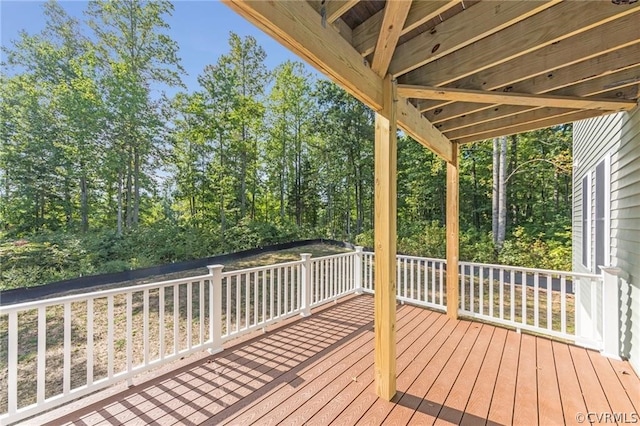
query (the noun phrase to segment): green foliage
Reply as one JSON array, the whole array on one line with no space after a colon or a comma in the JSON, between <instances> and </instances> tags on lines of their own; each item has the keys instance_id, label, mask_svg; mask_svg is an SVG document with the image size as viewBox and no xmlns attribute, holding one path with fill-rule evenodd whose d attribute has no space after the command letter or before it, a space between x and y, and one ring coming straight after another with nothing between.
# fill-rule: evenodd
<instances>
[{"instance_id":1,"label":"green foliage","mask_svg":"<svg viewBox=\"0 0 640 426\"><path fill-rule=\"evenodd\" d=\"M0 244L0 290L22 287L29 287L55 281L89 275L115 272L195 259L257 247L317 237L312 231L299 228L294 223L277 224L246 220L228 229L224 242L220 237L217 229L182 227L167 222L154 224L148 227L142 227L120 235L113 231L106 230L74 235L65 232L43 233L30 239L6 240Z\"/></svg>"},{"instance_id":2,"label":"green foliage","mask_svg":"<svg viewBox=\"0 0 640 426\"><path fill-rule=\"evenodd\" d=\"M46 26L40 34L23 34L6 50L8 70L0 76L0 258L0 288L27 286L75 276L117 271L196 258L309 237L344 239L373 248L374 175L374 113L332 82L315 79L300 62L286 62L268 70L265 51L254 38L230 33L227 52L212 60L199 74L197 90L179 92L172 98L156 93L170 87L180 87L184 72L178 59L178 45L169 37L167 20L174 7L166 0L150 2L94 0L88 4L86 22L75 21L56 1L45 4ZM460 147L460 253L463 260L566 269L570 268L571 160L571 126L559 126L509 138L507 190L507 240L498 254L491 235L492 150L490 140ZM446 163L412 139L401 134L398 143L398 251L432 257L445 257Z\"/></svg>"},{"instance_id":3,"label":"green foliage","mask_svg":"<svg viewBox=\"0 0 640 426\"><path fill-rule=\"evenodd\" d=\"M506 241L500 253L499 258L500 263L512 265L520 265L546 269L567 270L571 270L571 247L567 232L555 235L555 239L545 239L543 234L535 236L529 235L523 227L517 227L514 231L511 238Z\"/></svg>"}]
</instances>

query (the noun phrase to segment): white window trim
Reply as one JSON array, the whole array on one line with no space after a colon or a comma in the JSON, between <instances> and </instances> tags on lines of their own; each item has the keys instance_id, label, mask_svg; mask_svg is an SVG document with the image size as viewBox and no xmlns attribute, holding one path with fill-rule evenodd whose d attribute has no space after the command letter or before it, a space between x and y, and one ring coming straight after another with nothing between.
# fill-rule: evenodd
<instances>
[{"instance_id":1,"label":"white window trim","mask_svg":"<svg viewBox=\"0 0 640 426\"><path fill-rule=\"evenodd\" d=\"M604 227L604 244L605 242L604 255L605 265L600 266L612 266L611 263L611 153L607 153L603 159L605 163L604 199L605 206Z\"/></svg>"},{"instance_id":2,"label":"white window trim","mask_svg":"<svg viewBox=\"0 0 640 426\"><path fill-rule=\"evenodd\" d=\"M604 154L601 160L596 163L593 170L589 174L589 184L588 184L590 200L589 201L589 243L588 247L589 253L588 260L589 266L585 265L590 272L596 273L598 266L605 266L603 267L613 266L611 260L611 152ZM605 265L596 265L595 254L595 249L596 239L592 234L595 230L596 213L591 211L596 209L595 189L596 181L595 175L597 166L604 162L604 180L603 184L604 198L604 228L603 237L604 251L603 256Z\"/></svg>"},{"instance_id":3,"label":"white window trim","mask_svg":"<svg viewBox=\"0 0 640 426\"><path fill-rule=\"evenodd\" d=\"M588 171L583 177L580 182L581 186L583 184L583 180L586 176L587 183L586 188L586 194L584 190L582 195L583 199L581 207L582 211L581 224L582 228L582 238L586 240L586 264L582 263L584 256L581 260L581 262L588 271L591 271L592 263L592 244L593 246L592 235L593 218L592 211L592 187L593 183L592 172ZM584 209L584 202L586 196L586 212ZM585 245L585 244L581 244L581 250ZM586 220L584 219L586 214Z\"/></svg>"}]
</instances>

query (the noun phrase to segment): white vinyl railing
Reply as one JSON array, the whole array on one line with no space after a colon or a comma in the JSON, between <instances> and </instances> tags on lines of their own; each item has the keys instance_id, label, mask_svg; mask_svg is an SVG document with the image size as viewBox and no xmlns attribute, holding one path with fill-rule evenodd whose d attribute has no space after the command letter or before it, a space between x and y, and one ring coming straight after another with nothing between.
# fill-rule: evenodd
<instances>
[{"instance_id":1,"label":"white vinyl railing","mask_svg":"<svg viewBox=\"0 0 640 426\"><path fill-rule=\"evenodd\" d=\"M125 379L129 379L141 372L211 346L212 338L205 325L211 317L212 275L194 277L62 297L0 307L0 333L8 341L6 353L1 357L7 385L0 395L1 420L8 423L32 415Z\"/></svg>"},{"instance_id":2,"label":"white vinyl railing","mask_svg":"<svg viewBox=\"0 0 640 426\"><path fill-rule=\"evenodd\" d=\"M602 291L602 277L598 275L560 271L466 262L460 262L460 313L463 315L542 334L585 344L587 340L592 340L587 346L597 347L599 338L592 336L582 336L577 329L576 313L580 306L576 302L584 285L595 294ZM594 297L591 301L590 311L595 312L599 309L598 300Z\"/></svg>"},{"instance_id":3,"label":"white vinyl railing","mask_svg":"<svg viewBox=\"0 0 640 426\"><path fill-rule=\"evenodd\" d=\"M311 259L311 255L305 254L297 261L227 272L223 272L222 265L210 266L207 275L94 292L0 307L0 381L7 384L0 387L0 421L4 424L18 421L124 380L130 381L137 374L178 359L196 351L207 350L211 353L221 351L223 342L295 315L309 315L311 308L333 301L356 290L355 271L361 269L359 251Z\"/></svg>"},{"instance_id":4,"label":"white vinyl railing","mask_svg":"<svg viewBox=\"0 0 640 426\"><path fill-rule=\"evenodd\" d=\"M397 255L396 288L397 300L442 311L446 311L446 276L445 272L446 262L441 259L417 257L413 256ZM374 293L374 253L366 252L363 254L364 274L362 280L364 292Z\"/></svg>"},{"instance_id":5,"label":"white vinyl railing","mask_svg":"<svg viewBox=\"0 0 640 426\"><path fill-rule=\"evenodd\" d=\"M357 276L360 276L356 270L361 268L362 263L361 258L362 253L360 249L359 251L322 257L313 259L310 264L310 281L313 285L310 295L310 302L309 306L312 308L337 299L351 293L355 292L358 285Z\"/></svg>"},{"instance_id":6,"label":"white vinyl railing","mask_svg":"<svg viewBox=\"0 0 640 426\"><path fill-rule=\"evenodd\" d=\"M605 331L603 325L603 279L602 275L466 262L459 262L459 315L567 340L586 347L602 350ZM446 311L446 261L442 259L425 258L412 256L398 255L396 278L397 300L442 311ZM364 252L362 256L362 270L361 274L362 290L369 293L374 293L374 253Z\"/></svg>"},{"instance_id":7,"label":"white vinyl railing","mask_svg":"<svg viewBox=\"0 0 640 426\"><path fill-rule=\"evenodd\" d=\"M374 254L358 248L353 252L315 258L303 253L301 260L234 271L223 272L223 265L210 266L207 275L75 295L0 307L0 378L7 386L0 386L0 420L3 424L18 421L123 380L130 381L136 374L172 361L196 351L207 350L211 353L221 351L224 342L295 315L310 315L311 309L349 294L375 291ZM599 349L603 347L603 280L599 275L464 262L460 262L460 315L569 340L581 345ZM397 297L398 301L446 311L446 260L399 255L397 259ZM616 335L609 335L608 339L615 343Z\"/></svg>"}]
</instances>

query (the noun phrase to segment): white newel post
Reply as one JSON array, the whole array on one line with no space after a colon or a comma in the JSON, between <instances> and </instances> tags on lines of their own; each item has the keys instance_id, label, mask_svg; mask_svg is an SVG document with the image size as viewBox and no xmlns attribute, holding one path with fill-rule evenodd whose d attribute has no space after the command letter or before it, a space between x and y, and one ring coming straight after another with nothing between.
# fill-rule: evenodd
<instances>
[{"instance_id":1,"label":"white newel post","mask_svg":"<svg viewBox=\"0 0 640 426\"><path fill-rule=\"evenodd\" d=\"M359 295L363 293L362 288L363 288L362 283L362 276L363 254L363 246L355 246L354 267L353 269L354 273L354 283L355 293Z\"/></svg>"},{"instance_id":2,"label":"white newel post","mask_svg":"<svg viewBox=\"0 0 640 426\"><path fill-rule=\"evenodd\" d=\"M211 277L209 281L210 287L209 296L210 294L209 308L211 347L207 350L211 355L223 351L221 337L222 339L222 275L223 265L212 265L207 267Z\"/></svg>"},{"instance_id":3,"label":"white newel post","mask_svg":"<svg viewBox=\"0 0 640 426\"><path fill-rule=\"evenodd\" d=\"M301 316L307 316L311 314L311 300L312 290L311 267L311 258L312 254L308 253L302 253L301 256L303 262L302 265L301 300L302 298Z\"/></svg>"},{"instance_id":4,"label":"white newel post","mask_svg":"<svg viewBox=\"0 0 640 426\"><path fill-rule=\"evenodd\" d=\"M602 294L603 306L603 313L602 317L603 325L603 348L601 352L604 356L616 359L620 359L620 325L619 321L620 283L619 276L621 271L619 268L609 267L601 267L603 279L603 290Z\"/></svg>"}]
</instances>

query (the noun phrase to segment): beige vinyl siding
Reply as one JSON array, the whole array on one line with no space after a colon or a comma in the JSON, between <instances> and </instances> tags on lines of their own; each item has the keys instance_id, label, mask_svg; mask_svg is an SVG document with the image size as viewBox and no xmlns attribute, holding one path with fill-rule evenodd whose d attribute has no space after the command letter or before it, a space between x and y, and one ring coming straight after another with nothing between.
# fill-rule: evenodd
<instances>
[{"instance_id":1,"label":"beige vinyl siding","mask_svg":"<svg viewBox=\"0 0 640 426\"><path fill-rule=\"evenodd\" d=\"M582 264L582 197L581 180L585 173L593 173L597 164L610 154L611 197L610 214L610 264L623 270L620 311L623 332L622 355L628 357L635 370L640 373L640 109L636 108L632 111L578 122L574 124L574 139L573 264L576 271L586 271ZM590 203L593 210L593 198Z\"/></svg>"}]
</instances>

